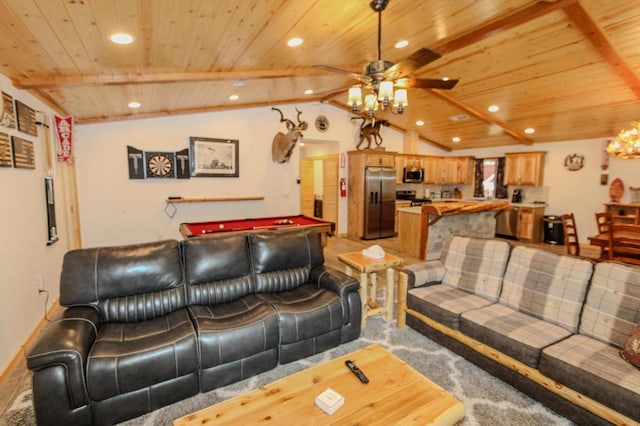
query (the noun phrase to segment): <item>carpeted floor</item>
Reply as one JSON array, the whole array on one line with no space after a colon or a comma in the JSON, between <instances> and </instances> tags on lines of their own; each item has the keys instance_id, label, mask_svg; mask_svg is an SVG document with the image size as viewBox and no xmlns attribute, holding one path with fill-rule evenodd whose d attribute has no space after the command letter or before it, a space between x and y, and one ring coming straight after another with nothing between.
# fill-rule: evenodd
<instances>
[{"instance_id":1,"label":"carpeted floor","mask_svg":"<svg viewBox=\"0 0 640 426\"><path fill-rule=\"evenodd\" d=\"M461 425L571 425L572 423L460 357L409 328L398 330L394 321L388 322L380 316L368 319L368 324L358 340L309 358L281 366L253 378L196 396L129 421L122 424L129 426L144 426L171 425L174 419L271 382L277 379L374 343L380 343L414 368L441 386L456 397L466 406L467 414ZM0 424L11 426L35 425L31 400L31 392L28 384L23 392L8 411L5 417L0 419ZM295 424L304 424L303 419L296 419Z\"/></svg>"}]
</instances>

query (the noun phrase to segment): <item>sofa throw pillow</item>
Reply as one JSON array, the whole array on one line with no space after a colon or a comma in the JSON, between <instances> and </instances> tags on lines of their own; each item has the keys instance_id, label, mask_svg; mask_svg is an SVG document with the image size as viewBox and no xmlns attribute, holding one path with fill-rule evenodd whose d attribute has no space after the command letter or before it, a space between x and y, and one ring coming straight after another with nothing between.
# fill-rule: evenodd
<instances>
[{"instance_id":1,"label":"sofa throw pillow","mask_svg":"<svg viewBox=\"0 0 640 426\"><path fill-rule=\"evenodd\" d=\"M633 331L627 339L623 348L620 352L620 356L628 362L635 366L635 367L640 368L640 325L633 330Z\"/></svg>"}]
</instances>

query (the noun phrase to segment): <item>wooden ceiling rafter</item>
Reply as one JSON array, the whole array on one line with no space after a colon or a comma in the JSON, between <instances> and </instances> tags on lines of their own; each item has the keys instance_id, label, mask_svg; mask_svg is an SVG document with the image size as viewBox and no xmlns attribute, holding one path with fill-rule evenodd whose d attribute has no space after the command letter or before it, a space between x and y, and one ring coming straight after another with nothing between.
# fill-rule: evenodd
<instances>
[{"instance_id":1,"label":"wooden ceiling rafter","mask_svg":"<svg viewBox=\"0 0 640 426\"><path fill-rule=\"evenodd\" d=\"M98 86L144 84L153 84L210 81L215 80L273 79L323 75L322 71L315 68L289 68L280 70L255 70L208 72L162 73L128 74L98 75L72 76L60 76L22 77L15 78L11 81L16 88L28 90L33 89L49 89L76 86Z\"/></svg>"},{"instance_id":2,"label":"wooden ceiling rafter","mask_svg":"<svg viewBox=\"0 0 640 426\"><path fill-rule=\"evenodd\" d=\"M503 129L504 132L521 143L529 145L533 144L532 140L522 135L517 131L511 128L506 124L492 117L487 114L460 101L444 91L437 89L423 89L437 96L443 100L472 115L477 118L486 122L489 124L496 125Z\"/></svg>"},{"instance_id":3,"label":"wooden ceiling rafter","mask_svg":"<svg viewBox=\"0 0 640 426\"><path fill-rule=\"evenodd\" d=\"M592 44L609 64L617 74L625 83L638 99L640 99L640 80L633 70L611 44L605 35L594 21L589 14L579 2L575 2L565 7L564 9L570 19Z\"/></svg>"},{"instance_id":4,"label":"wooden ceiling rafter","mask_svg":"<svg viewBox=\"0 0 640 426\"><path fill-rule=\"evenodd\" d=\"M300 98L280 100L275 102L261 102L226 105L180 109L181 110L140 112L135 112L121 115L74 118L74 121L78 124L85 124L107 122L132 120L133 119L154 118L166 116L193 114L207 112L226 111L230 110L254 108L259 107L279 105L299 103L308 103L314 101L320 101L320 99L306 97Z\"/></svg>"}]
</instances>

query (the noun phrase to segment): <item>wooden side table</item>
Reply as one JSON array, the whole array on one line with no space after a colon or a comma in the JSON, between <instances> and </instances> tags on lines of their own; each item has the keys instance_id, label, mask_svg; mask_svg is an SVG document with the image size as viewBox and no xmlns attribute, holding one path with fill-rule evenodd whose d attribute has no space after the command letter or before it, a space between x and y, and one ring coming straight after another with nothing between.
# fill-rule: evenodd
<instances>
[{"instance_id":1,"label":"wooden side table","mask_svg":"<svg viewBox=\"0 0 640 426\"><path fill-rule=\"evenodd\" d=\"M393 293L395 275L394 268L403 265L403 259L397 256L386 253L384 258L378 259L363 256L361 251L356 252L351 252L337 255L338 260L346 265L345 272L349 275L353 275L353 270L359 271L359 280L360 286L359 291L362 304L362 327L366 326L367 317L377 315L386 314L386 318L390 321L393 317L393 313L394 291ZM384 307L379 307L376 300L377 286L377 271L387 270L386 281L386 298ZM371 281L371 292L369 295L368 286Z\"/></svg>"}]
</instances>

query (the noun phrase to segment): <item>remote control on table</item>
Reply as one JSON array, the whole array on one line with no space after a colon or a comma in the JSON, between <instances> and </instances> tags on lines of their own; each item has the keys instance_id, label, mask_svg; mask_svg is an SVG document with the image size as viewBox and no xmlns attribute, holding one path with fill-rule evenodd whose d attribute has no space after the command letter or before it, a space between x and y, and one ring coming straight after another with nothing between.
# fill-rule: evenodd
<instances>
[{"instance_id":1,"label":"remote control on table","mask_svg":"<svg viewBox=\"0 0 640 426\"><path fill-rule=\"evenodd\" d=\"M354 373L363 384L368 384L369 380L363 372L357 367L355 363L350 360L346 360L348 361L345 361L345 365Z\"/></svg>"}]
</instances>

